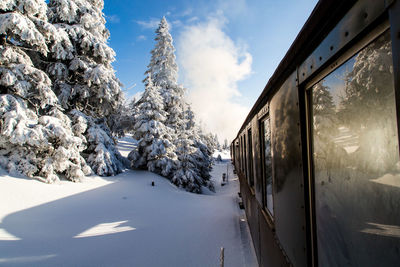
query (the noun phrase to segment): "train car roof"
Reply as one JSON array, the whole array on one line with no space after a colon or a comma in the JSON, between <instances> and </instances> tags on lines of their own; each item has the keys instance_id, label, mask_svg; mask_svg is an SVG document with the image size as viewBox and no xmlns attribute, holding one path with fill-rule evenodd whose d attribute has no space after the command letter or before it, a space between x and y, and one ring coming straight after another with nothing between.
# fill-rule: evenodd
<instances>
[{"instance_id":1,"label":"train car roof","mask_svg":"<svg viewBox=\"0 0 400 267\"><path fill-rule=\"evenodd\" d=\"M246 118L239 131L238 134L242 131L257 113L266 103L268 99L268 94L275 89L278 89L283 83L296 69L314 50L319 44L354 4L357 0L320 0L316 5L311 14L297 36L284 57L271 77Z\"/></svg>"}]
</instances>

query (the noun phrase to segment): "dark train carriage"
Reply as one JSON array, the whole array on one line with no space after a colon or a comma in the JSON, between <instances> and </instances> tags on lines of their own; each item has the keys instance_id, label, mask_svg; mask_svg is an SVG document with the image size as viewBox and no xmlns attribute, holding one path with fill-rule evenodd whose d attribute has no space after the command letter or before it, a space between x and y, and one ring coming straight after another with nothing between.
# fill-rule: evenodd
<instances>
[{"instance_id":1,"label":"dark train carriage","mask_svg":"<svg viewBox=\"0 0 400 267\"><path fill-rule=\"evenodd\" d=\"M399 153L400 49L400 0L327 1L320 0L313 12L253 107L231 146L232 160L240 180L240 188L255 249L260 266L400 266L400 170Z\"/></svg>"}]
</instances>

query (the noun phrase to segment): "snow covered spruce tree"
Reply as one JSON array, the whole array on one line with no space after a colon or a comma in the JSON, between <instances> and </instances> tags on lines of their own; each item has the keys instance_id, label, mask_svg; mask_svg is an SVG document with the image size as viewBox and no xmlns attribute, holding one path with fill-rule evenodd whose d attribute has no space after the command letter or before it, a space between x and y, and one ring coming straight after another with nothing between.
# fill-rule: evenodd
<instances>
[{"instance_id":1,"label":"snow covered spruce tree","mask_svg":"<svg viewBox=\"0 0 400 267\"><path fill-rule=\"evenodd\" d=\"M156 43L155 47L151 52L151 61L145 74L151 74L154 84L160 88L160 93L163 99L164 105L164 109L167 113L166 125L174 129L178 129L182 125L184 117L184 104L185 106L184 97L185 89L177 83L178 77L178 68L175 59L175 50L172 37L169 32L169 27L166 19L163 17L156 32L156 37L155 39Z\"/></svg>"},{"instance_id":2,"label":"snow covered spruce tree","mask_svg":"<svg viewBox=\"0 0 400 267\"><path fill-rule=\"evenodd\" d=\"M4 0L0 2L0 121L1 125L0 134L0 164L10 172L17 172L50 183L58 180L61 175L75 182L91 172L85 161L80 154L84 147L80 138L76 137L71 130L71 120L61 112L56 95L52 91L50 78L45 73L39 69L50 50L59 49L60 53L54 56L61 59L71 49L71 45L61 32L47 22L47 4L42 0L28 0L24 1Z\"/></svg>"},{"instance_id":3,"label":"snow covered spruce tree","mask_svg":"<svg viewBox=\"0 0 400 267\"><path fill-rule=\"evenodd\" d=\"M49 0L49 6L50 10L49 17L54 26L65 31L74 49L71 54L63 58L57 58L58 50L50 54L53 61L47 68L53 83L53 88L62 106L73 120L75 129L79 129L78 133L86 147L83 155L97 175L114 175L122 171L124 160L115 147L115 142L111 135L110 126L115 127L115 114L123 100L120 84L111 65L116 53L107 44L109 33L105 26L105 20L102 11L104 4L102 0L82 0L78 1L68 0Z\"/></svg>"},{"instance_id":4,"label":"snow covered spruce tree","mask_svg":"<svg viewBox=\"0 0 400 267\"><path fill-rule=\"evenodd\" d=\"M214 191L214 184L210 181L211 177L210 173L212 166L211 152L201 139L199 135L200 129L194 124L194 115L189 106L185 113L185 122L182 127L178 132L177 151L178 159L180 163L178 170L175 173L172 182L178 186L184 188L188 191L196 193L202 193L202 186L209 188L212 191Z\"/></svg>"},{"instance_id":5,"label":"snow covered spruce tree","mask_svg":"<svg viewBox=\"0 0 400 267\"><path fill-rule=\"evenodd\" d=\"M164 110L163 100L159 92L159 87L153 84L150 73L145 81L146 85L145 91L141 99L137 102L136 107L138 111L134 116L135 124L133 128L133 136L138 142L138 146L136 150L131 151L127 158L131 161L132 168L146 169L170 178L179 165L175 152L176 148L172 142L172 136L171 138L172 129L163 124L166 120L167 114Z\"/></svg>"},{"instance_id":6,"label":"snow covered spruce tree","mask_svg":"<svg viewBox=\"0 0 400 267\"><path fill-rule=\"evenodd\" d=\"M185 89L177 83L177 78L178 69L175 59L173 42L166 19L163 17L156 32L156 46L151 52L151 60L146 73L146 90L142 98L135 106L137 114L134 118L135 126L133 131L134 135L139 141L138 149L131 152L129 156L132 162L132 166L138 168L146 168L168 178L177 185L189 191L200 193L202 185L214 189L210 181L211 157L208 147L197 132L197 128L194 123L194 116L184 98Z\"/></svg>"}]
</instances>

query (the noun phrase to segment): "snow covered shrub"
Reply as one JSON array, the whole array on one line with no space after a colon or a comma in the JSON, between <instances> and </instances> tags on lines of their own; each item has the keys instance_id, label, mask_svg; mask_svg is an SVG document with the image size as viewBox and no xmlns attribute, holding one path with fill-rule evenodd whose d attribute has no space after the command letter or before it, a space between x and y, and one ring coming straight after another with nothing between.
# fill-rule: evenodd
<instances>
[{"instance_id":1,"label":"snow covered shrub","mask_svg":"<svg viewBox=\"0 0 400 267\"><path fill-rule=\"evenodd\" d=\"M59 180L59 176L62 175L73 181L78 181L86 175L88 175L92 172L80 154L84 147L81 142L81 140L74 135L71 130L70 119L56 108L52 108L47 115L38 117L35 112L27 108L25 102L21 99L8 94L4 94L0 96L0 120L2 125L0 139L0 162L1 166L11 172L19 172L29 177L33 177L49 183Z\"/></svg>"},{"instance_id":2,"label":"snow covered shrub","mask_svg":"<svg viewBox=\"0 0 400 267\"><path fill-rule=\"evenodd\" d=\"M202 168L204 157L200 149L195 147L194 143L189 137L186 131L182 129L178 142L177 148L177 152L179 163L179 167L177 171L175 171L172 182L178 186L184 188L189 192L200 193L202 192L202 186L208 187L210 190L214 191L214 186L210 179L211 177L207 171L203 172Z\"/></svg>"},{"instance_id":3,"label":"snow covered shrub","mask_svg":"<svg viewBox=\"0 0 400 267\"><path fill-rule=\"evenodd\" d=\"M87 162L95 173L101 176L112 176L122 172L122 171L128 163L120 154L115 145L115 140L109 136L111 136L110 130L101 119L95 119L77 110L70 111L70 116L73 122L72 129L75 135L80 137L81 139L87 147L82 153L87 160Z\"/></svg>"},{"instance_id":4,"label":"snow covered shrub","mask_svg":"<svg viewBox=\"0 0 400 267\"><path fill-rule=\"evenodd\" d=\"M69 118L62 113L58 105L58 100L51 88L51 82L47 74L39 69L49 50L64 42L63 37L58 35L56 28L47 22L47 7L45 1L35 0L17 1L7 0L0 3L0 121L1 125L0 134L0 165L11 172L18 172L50 183L58 180L61 175L73 181L79 180L85 175L90 174L90 169L80 155L84 147L80 139L73 135ZM64 44L68 47L68 42Z\"/></svg>"}]
</instances>

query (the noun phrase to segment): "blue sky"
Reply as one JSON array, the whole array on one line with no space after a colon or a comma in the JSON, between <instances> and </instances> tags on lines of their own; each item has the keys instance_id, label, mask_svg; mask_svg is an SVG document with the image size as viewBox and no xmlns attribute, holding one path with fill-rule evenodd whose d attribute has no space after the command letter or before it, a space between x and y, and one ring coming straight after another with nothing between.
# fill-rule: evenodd
<instances>
[{"instance_id":1,"label":"blue sky","mask_svg":"<svg viewBox=\"0 0 400 267\"><path fill-rule=\"evenodd\" d=\"M127 0L105 0L104 12L107 20L106 26L110 31L109 45L117 52L116 60L113 64L119 78L124 85L123 89L129 97L144 89L142 82L146 68L150 59L150 52L154 45L155 29L161 17L165 16L171 26L170 32L174 40L179 71L179 81L187 88L188 101L192 103L199 118L212 131L224 138L232 139L244 118L259 95L310 14L317 2L316 0L247 0L178 0L174 1L150 0L145 1ZM223 118L216 119L212 114L220 114ZM216 97L215 101L204 101ZM234 110L239 112L226 112L226 110Z\"/></svg>"}]
</instances>

